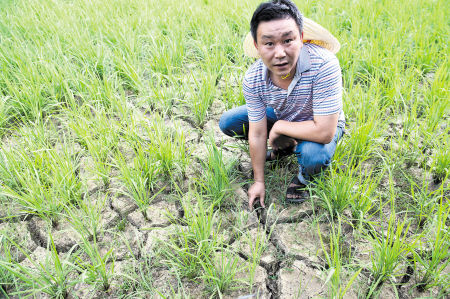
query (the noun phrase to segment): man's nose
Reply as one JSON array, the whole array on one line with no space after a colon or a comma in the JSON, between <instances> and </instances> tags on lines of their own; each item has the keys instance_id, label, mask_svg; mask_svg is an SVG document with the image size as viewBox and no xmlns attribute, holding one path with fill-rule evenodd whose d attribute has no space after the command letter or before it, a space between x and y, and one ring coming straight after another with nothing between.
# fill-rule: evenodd
<instances>
[{"instance_id":1,"label":"man's nose","mask_svg":"<svg viewBox=\"0 0 450 299\"><path fill-rule=\"evenodd\" d=\"M275 58L281 58L285 57L286 53L285 52L284 46L280 44L278 44L277 46L276 44L275 51Z\"/></svg>"}]
</instances>

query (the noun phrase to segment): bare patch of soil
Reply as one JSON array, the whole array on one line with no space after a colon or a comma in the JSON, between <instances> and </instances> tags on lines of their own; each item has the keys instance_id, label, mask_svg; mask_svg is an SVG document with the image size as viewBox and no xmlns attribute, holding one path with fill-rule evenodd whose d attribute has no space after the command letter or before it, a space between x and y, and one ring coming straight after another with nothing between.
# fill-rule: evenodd
<instances>
[{"instance_id":1,"label":"bare patch of soil","mask_svg":"<svg viewBox=\"0 0 450 299\"><path fill-rule=\"evenodd\" d=\"M326 296L326 291L320 277L320 271L311 268L306 265L304 261L300 261L296 260L290 267L281 267L279 278L279 298L314 298Z\"/></svg>"},{"instance_id":2,"label":"bare patch of soil","mask_svg":"<svg viewBox=\"0 0 450 299\"><path fill-rule=\"evenodd\" d=\"M12 259L18 262L22 262L26 257L22 250L27 253L32 252L37 248L37 244L33 240L31 235L27 228L27 224L24 220L16 223L0 223L0 235L4 235L12 240L20 246L20 249L15 246L12 243L10 251Z\"/></svg>"},{"instance_id":3,"label":"bare patch of soil","mask_svg":"<svg viewBox=\"0 0 450 299\"><path fill-rule=\"evenodd\" d=\"M274 232L273 238L277 246L278 246L287 254L301 260L306 259L311 262L316 263L320 263L322 260L322 250L319 236L314 225L305 222L300 223L284 224L278 224ZM321 234L327 234L329 229L327 226L323 225L321 228Z\"/></svg>"}]
</instances>

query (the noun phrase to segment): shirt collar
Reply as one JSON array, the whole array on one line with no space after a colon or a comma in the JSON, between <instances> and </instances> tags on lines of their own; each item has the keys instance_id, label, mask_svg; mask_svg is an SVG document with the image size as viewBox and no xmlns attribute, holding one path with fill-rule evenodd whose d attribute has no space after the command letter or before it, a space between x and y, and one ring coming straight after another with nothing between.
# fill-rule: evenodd
<instances>
[{"instance_id":1,"label":"shirt collar","mask_svg":"<svg viewBox=\"0 0 450 299\"><path fill-rule=\"evenodd\" d=\"M302 47L300 50L300 52L296 67L296 72L293 80L290 85L288 89L288 93L289 95L291 91L295 85L301 77L301 73L306 71L310 69L311 68L310 55L304 43ZM263 62L262 79L267 83L268 83L269 75L269 71L265 64Z\"/></svg>"}]
</instances>

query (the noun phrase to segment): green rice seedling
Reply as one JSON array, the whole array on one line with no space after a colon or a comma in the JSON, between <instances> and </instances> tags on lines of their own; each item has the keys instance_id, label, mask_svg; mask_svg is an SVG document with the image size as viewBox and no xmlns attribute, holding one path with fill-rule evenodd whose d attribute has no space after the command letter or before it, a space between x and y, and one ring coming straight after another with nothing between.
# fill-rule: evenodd
<instances>
[{"instance_id":1,"label":"green rice seedling","mask_svg":"<svg viewBox=\"0 0 450 299\"><path fill-rule=\"evenodd\" d=\"M195 84L190 86L189 95L186 103L189 108L195 124L202 129L207 120L208 115L208 111L214 100L216 91L216 85L217 75L211 72L208 72L198 77L195 74L191 73L192 79Z\"/></svg>"},{"instance_id":2,"label":"green rice seedling","mask_svg":"<svg viewBox=\"0 0 450 299\"><path fill-rule=\"evenodd\" d=\"M443 186L435 190L429 190L429 184L425 176L420 183L415 182L414 178L407 176L407 180L411 184L409 198L410 196L411 202L409 205L410 209L407 209L414 213L417 219L419 227L423 227L423 226L429 217L432 217L437 206L440 198L442 198Z\"/></svg>"},{"instance_id":3,"label":"green rice seedling","mask_svg":"<svg viewBox=\"0 0 450 299\"><path fill-rule=\"evenodd\" d=\"M169 77L175 73L178 72L182 65L185 48L185 44L183 41L183 37L180 32L177 32L165 30L163 34L159 36L150 36L148 42L148 49L151 51L149 61L150 66L153 72L159 74Z\"/></svg>"},{"instance_id":4,"label":"green rice seedling","mask_svg":"<svg viewBox=\"0 0 450 299\"><path fill-rule=\"evenodd\" d=\"M314 186L314 192L319 199L318 205L320 206L328 212L332 218L340 214L349 206L351 202L358 202L357 198L359 195L355 189L355 185L357 181L354 176L355 170L354 168L349 168L344 172L340 172L336 169L330 167L329 176L323 176L317 179L317 181Z\"/></svg>"},{"instance_id":5,"label":"green rice seedling","mask_svg":"<svg viewBox=\"0 0 450 299\"><path fill-rule=\"evenodd\" d=\"M371 267L372 279L367 295L369 297L373 296L373 295L386 280L393 279L396 274L395 270L401 262L403 257L404 257L414 248L416 240L408 240L407 236L410 227L410 223L406 218L406 216L402 222L396 220L394 214L391 214L386 229L381 229L380 233L374 231L370 236L370 240L373 246L373 252L371 255L371 259L372 269Z\"/></svg>"},{"instance_id":6,"label":"green rice seedling","mask_svg":"<svg viewBox=\"0 0 450 299\"><path fill-rule=\"evenodd\" d=\"M355 221L359 224L361 224L368 221L368 216L374 208L376 190L379 185L382 178L383 178L384 170L380 173L374 173L372 168L371 170L361 171L357 174L358 178L356 185L352 190L352 195L349 199L352 216L354 221Z\"/></svg>"},{"instance_id":7,"label":"green rice seedling","mask_svg":"<svg viewBox=\"0 0 450 299\"><path fill-rule=\"evenodd\" d=\"M181 276L195 280L202 276L202 271L208 263L210 264L215 251L221 242L218 232L221 224L218 218L218 211L214 211L214 205L205 206L204 200L200 194L195 192L191 195L196 199L197 203L194 207L190 199L185 198L182 203L184 212L184 217L183 222L186 226L180 227L167 246L169 247L161 252L165 258L165 263L178 270Z\"/></svg>"},{"instance_id":8,"label":"green rice seedling","mask_svg":"<svg viewBox=\"0 0 450 299\"><path fill-rule=\"evenodd\" d=\"M421 273L420 283L417 286L418 290L422 292L427 289L435 285L445 285L445 281L446 277L443 273L450 262L449 254L450 250L450 232L447 224L449 219L450 205L441 198L437 211L432 223L428 227L423 239L424 243L419 246L415 252L415 257L418 262L424 269ZM419 248L427 248L424 250L419 250Z\"/></svg>"},{"instance_id":9,"label":"green rice seedling","mask_svg":"<svg viewBox=\"0 0 450 299\"><path fill-rule=\"evenodd\" d=\"M76 261L81 273L80 277L84 282L96 287L100 286L100 289L104 290L108 290L112 280L115 276L113 250L112 243L110 248L105 254L101 253L97 240L95 236L92 240L87 236L83 230L79 231L76 222L74 228L79 233L80 243L79 241L80 251Z\"/></svg>"},{"instance_id":10,"label":"green rice seedling","mask_svg":"<svg viewBox=\"0 0 450 299\"><path fill-rule=\"evenodd\" d=\"M164 175L173 179L180 175L184 175L185 169L189 162L189 157L187 154L187 150L183 131L176 123L173 128L166 126L164 120L160 115L156 115L150 125L144 127L148 136L148 148L146 149L150 156L161 166L161 170Z\"/></svg>"},{"instance_id":11,"label":"green rice seedling","mask_svg":"<svg viewBox=\"0 0 450 299\"><path fill-rule=\"evenodd\" d=\"M7 292L15 287L17 289L18 287L15 276L5 267L2 266L3 263L9 264L12 263L12 259L10 249L11 251L11 245L8 241L4 231L0 231L0 294L7 298Z\"/></svg>"},{"instance_id":12,"label":"green rice seedling","mask_svg":"<svg viewBox=\"0 0 450 299\"><path fill-rule=\"evenodd\" d=\"M136 155L130 166L120 152L116 152L116 162L121 173L120 178L125 185L127 191L122 191L128 196L134 199L135 202L145 218L148 218L147 213L147 209L149 205L158 194L163 191L165 187L162 188L154 194L152 194L160 178L161 170L161 165L150 157L141 144L135 144L135 153Z\"/></svg>"},{"instance_id":13,"label":"green rice seedling","mask_svg":"<svg viewBox=\"0 0 450 299\"><path fill-rule=\"evenodd\" d=\"M435 153L433 157L432 168L434 177L434 181L437 183L446 181L449 175L450 171L450 156L447 144L448 138L443 137L442 144L437 145L435 148Z\"/></svg>"},{"instance_id":14,"label":"green rice seedling","mask_svg":"<svg viewBox=\"0 0 450 299\"><path fill-rule=\"evenodd\" d=\"M350 256L346 257L343 255L345 254L344 245L341 238L342 234L341 227L341 219L338 215L338 223L336 224L332 222L331 228L331 232L329 235L329 249L327 250L322 237L319 226L317 225L322 249L325 255L326 261L329 267L328 269L328 273L325 284L330 283L329 297L332 298L343 299L348 290L361 271L362 268L353 275L345 286L342 281L343 271L345 267L343 264L345 260L349 260ZM337 231L335 228L337 225Z\"/></svg>"},{"instance_id":15,"label":"green rice seedling","mask_svg":"<svg viewBox=\"0 0 450 299\"><path fill-rule=\"evenodd\" d=\"M21 282L18 290L11 294L16 295L35 296L40 293L46 294L53 298L67 298L71 289L78 281L69 278L71 274L81 270L71 261L74 257L73 248L67 253L67 257L63 260L61 260L55 246L51 233L49 236L49 249L51 254L44 262L38 261L34 261L29 254L11 239L7 239L24 254L27 260L31 263L31 267L20 264L21 263L8 262L0 260L0 268L4 268L17 278Z\"/></svg>"},{"instance_id":16,"label":"green rice seedling","mask_svg":"<svg viewBox=\"0 0 450 299\"><path fill-rule=\"evenodd\" d=\"M66 205L64 211L67 216L67 220L81 235L81 233L91 238L91 237L97 239L99 238L103 228L101 227L102 213L103 209L107 201L108 194L103 195L105 196L100 195L96 198L88 197L86 193L86 194L82 200L78 201L76 206L70 203Z\"/></svg>"},{"instance_id":17,"label":"green rice seedling","mask_svg":"<svg viewBox=\"0 0 450 299\"><path fill-rule=\"evenodd\" d=\"M214 205L218 207L227 206L234 204L234 196L232 184L234 183L237 177L236 167L237 160L225 161L224 159L222 147L218 148L216 145L212 135L210 135L205 141L208 152L207 161L200 161L202 166L202 173L197 182L204 195L214 203Z\"/></svg>"},{"instance_id":18,"label":"green rice seedling","mask_svg":"<svg viewBox=\"0 0 450 299\"><path fill-rule=\"evenodd\" d=\"M81 183L77 177L76 173L78 168L78 158L71 156L67 148L60 150L51 149L36 151L29 153L23 149L12 152L3 152L4 173L8 173L9 179L3 182L2 191L2 195L13 200L22 207L24 212L38 215L52 221L56 221L63 209L64 204L69 202L74 203L80 199L81 193ZM9 175L15 175L14 179ZM8 182L13 184L7 186Z\"/></svg>"},{"instance_id":19,"label":"green rice seedling","mask_svg":"<svg viewBox=\"0 0 450 299\"><path fill-rule=\"evenodd\" d=\"M379 140L382 130L380 127L381 125L379 118L376 116L372 116L365 120L361 120L361 124L350 133L351 138L345 138L343 146L341 146L339 150L337 148L337 157L343 156L344 152L346 156L346 164L351 167L355 166L359 163L368 159L373 156L377 148L376 144ZM341 153L338 151L342 151Z\"/></svg>"},{"instance_id":20,"label":"green rice seedling","mask_svg":"<svg viewBox=\"0 0 450 299\"><path fill-rule=\"evenodd\" d=\"M153 80L149 83L148 88L148 93L149 95L146 99L150 110L156 110L164 115L171 116L173 113L174 107L176 107L178 100L184 96L182 94L184 89L183 84L180 80L169 77L152 76Z\"/></svg>"},{"instance_id":21,"label":"green rice seedling","mask_svg":"<svg viewBox=\"0 0 450 299\"><path fill-rule=\"evenodd\" d=\"M14 115L11 108L12 108L9 104L11 97L7 96L1 96L0 94L0 138L4 136L4 135L7 131L7 127L9 126L10 122Z\"/></svg>"},{"instance_id":22,"label":"green rice seedling","mask_svg":"<svg viewBox=\"0 0 450 299\"><path fill-rule=\"evenodd\" d=\"M145 254L141 259L137 260L133 260L132 266L127 269L124 279L124 281L120 287L119 296L122 298L133 298L142 297L146 295L156 295L157 293L153 285L154 281L153 277L152 272L155 266L152 255Z\"/></svg>"},{"instance_id":23,"label":"green rice seedling","mask_svg":"<svg viewBox=\"0 0 450 299\"><path fill-rule=\"evenodd\" d=\"M74 113L73 111L69 123L70 128L74 131L80 144L85 147L93 159L94 165L94 170L102 180L106 188L109 184L111 166L111 153L116 149L119 139L119 134L120 128L116 121L111 119L107 116L106 112L101 110L95 111L95 116L92 116L92 112L90 107L86 107ZM82 111L85 109L89 109L89 111Z\"/></svg>"},{"instance_id":24,"label":"green rice seedling","mask_svg":"<svg viewBox=\"0 0 450 299\"><path fill-rule=\"evenodd\" d=\"M241 84L242 78L237 78L236 73L232 71L232 67L229 67L224 70L224 74L223 78L224 82L224 86L222 87L221 98L225 105L228 110L234 107L240 106L245 104L245 100L241 91Z\"/></svg>"},{"instance_id":25,"label":"green rice seedling","mask_svg":"<svg viewBox=\"0 0 450 299\"><path fill-rule=\"evenodd\" d=\"M222 297L223 293L237 288L242 281L236 278L236 274L244 270L248 265L241 266L239 263L240 258L234 253L224 248L223 245L218 249L220 253L216 253L212 260L206 259L207 260L200 259L200 262L203 268L204 272L201 278L206 284L206 289L211 296L217 296Z\"/></svg>"}]
</instances>

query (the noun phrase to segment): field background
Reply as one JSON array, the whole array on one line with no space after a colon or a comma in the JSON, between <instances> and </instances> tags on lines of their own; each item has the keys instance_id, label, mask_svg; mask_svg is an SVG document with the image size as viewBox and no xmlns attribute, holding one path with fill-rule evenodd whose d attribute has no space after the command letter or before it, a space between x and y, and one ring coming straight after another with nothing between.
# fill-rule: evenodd
<instances>
[{"instance_id":1,"label":"field background","mask_svg":"<svg viewBox=\"0 0 450 299\"><path fill-rule=\"evenodd\" d=\"M225 110L244 103L240 85L245 71L255 61L243 55L242 42L249 29L249 20L259 1L47 0L1 0L0 13L0 297L73 298L198 298L202 297L247 298L443 298L449 295L449 187L449 27L450 2L445 0L315 1L295 1L304 15L326 27L343 45L337 56L342 67L347 133L338 146L332 166L310 189L312 200L299 206L285 205L283 199L286 186L297 169L292 157L266 166L267 210L247 211L246 191L252 179L247 143L225 137L218 128L218 119Z\"/></svg>"}]
</instances>

